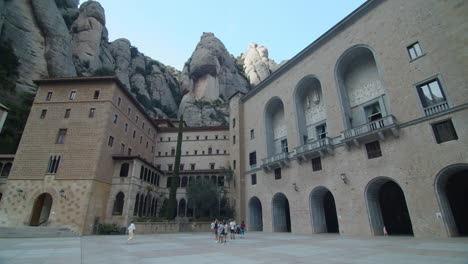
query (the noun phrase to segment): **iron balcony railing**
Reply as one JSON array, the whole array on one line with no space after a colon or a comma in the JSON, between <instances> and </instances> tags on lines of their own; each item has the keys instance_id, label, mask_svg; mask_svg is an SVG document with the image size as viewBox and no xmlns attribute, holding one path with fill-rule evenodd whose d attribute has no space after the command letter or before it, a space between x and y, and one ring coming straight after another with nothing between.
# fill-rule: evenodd
<instances>
[{"instance_id":1,"label":"iron balcony railing","mask_svg":"<svg viewBox=\"0 0 468 264\"><path fill-rule=\"evenodd\" d=\"M262 159L262 163L263 163L262 167L267 170L272 168L273 167L281 167L288 166L289 160L289 153L287 152L280 152L282 153L275 154L267 158Z\"/></svg>"},{"instance_id":2,"label":"iron balcony railing","mask_svg":"<svg viewBox=\"0 0 468 264\"><path fill-rule=\"evenodd\" d=\"M296 149L296 155L298 155L306 153L311 152L330 146L331 142L330 138L326 137L327 138L320 139L306 144L298 147Z\"/></svg>"},{"instance_id":3,"label":"iron balcony railing","mask_svg":"<svg viewBox=\"0 0 468 264\"><path fill-rule=\"evenodd\" d=\"M424 112L426 116L429 116L439 112L445 111L445 110L449 109L449 106L447 102L443 102L438 104L429 106L425 108L424 107Z\"/></svg>"},{"instance_id":4,"label":"iron balcony railing","mask_svg":"<svg viewBox=\"0 0 468 264\"><path fill-rule=\"evenodd\" d=\"M391 127L396 125L396 120L394 116L393 115L389 115L382 118L365 124L345 131L344 132L343 131L345 140L348 139L356 137L376 131L380 130L384 128Z\"/></svg>"}]
</instances>

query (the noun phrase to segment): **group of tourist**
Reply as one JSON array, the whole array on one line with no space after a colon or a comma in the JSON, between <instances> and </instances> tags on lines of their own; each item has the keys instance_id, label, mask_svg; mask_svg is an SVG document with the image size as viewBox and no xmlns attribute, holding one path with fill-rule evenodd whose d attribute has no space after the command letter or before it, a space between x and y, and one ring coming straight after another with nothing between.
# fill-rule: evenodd
<instances>
[{"instance_id":1,"label":"group of tourist","mask_svg":"<svg viewBox=\"0 0 468 264\"><path fill-rule=\"evenodd\" d=\"M210 226L213 234L214 234L216 243L225 244L226 246L227 241L227 237L228 233L230 234L230 238L231 240L235 240L237 234L241 235L241 238L245 233L245 224L243 220L239 226L233 218L228 221L220 221L216 220L212 222Z\"/></svg>"}]
</instances>

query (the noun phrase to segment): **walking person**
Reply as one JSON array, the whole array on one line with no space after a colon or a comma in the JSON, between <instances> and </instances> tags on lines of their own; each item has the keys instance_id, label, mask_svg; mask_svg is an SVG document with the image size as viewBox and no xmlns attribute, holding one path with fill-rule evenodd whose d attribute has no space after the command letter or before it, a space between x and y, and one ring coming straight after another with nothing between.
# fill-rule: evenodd
<instances>
[{"instance_id":1,"label":"walking person","mask_svg":"<svg viewBox=\"0 0 468 264\"><path fill-rule=\"evenodd\" d=\"M224 227L223 239L225 246L227 243L227 235L230 230L230 225L228 223L224 222L223 221Z\"/></svg>"},{"instance_id":2,"label":"walking person","mask_svg":"<svg viewBox=\"0 0 468 264\"><path fill-rule=\"evenodd\" d=\"M212 229L213 229L213 232L215 237L215 241L218 242L218 227L219 223L217 219L216 219L214 223L214 225Z\"/></svg>"},{"instance_id":3,"label":"walking person","mask_svg":"<svg viewBox=\"0 0 468 264\"><path fill-rule=\"evenodd\" d=\"M231 240L235 240L236 224L235 220L233 218L229 224L230 226L230 238Z\"/></svg>"},{"instance_id":4,"label":"walking person","mask_svg":"<svg viewBox=\"0 0 468 264\"><path fill-rule=\"evenodd\" d=\"M223 238L224 228L223 222L220 221L218 224L218 228L217 232L218 236L218 243L222 243L223 242Z\"/></svg>"},{"instance_id":5,"label":"walking person","mask_svg":"<svg viewBox=\"0 0 468 264\"><path fill-rule=\"evenodd\" d=\"M241 228L241 232L242 238L244 236L245 232L246 225L245 225L244 221L242 221L240 226Z\"/></svg>"},{"instance_id":6,"label":"walking person","mask_svg":"<svg viewBox=\"0 0 468 264\"><path fill-rule=\"evenodd\" d=\"M132 239L133 241L134 232L136 228L135 229L134 221L131 221L131 223L128 228L128 238L127 243L128 245L131 241Z\"/></svg>"}]
</instances>

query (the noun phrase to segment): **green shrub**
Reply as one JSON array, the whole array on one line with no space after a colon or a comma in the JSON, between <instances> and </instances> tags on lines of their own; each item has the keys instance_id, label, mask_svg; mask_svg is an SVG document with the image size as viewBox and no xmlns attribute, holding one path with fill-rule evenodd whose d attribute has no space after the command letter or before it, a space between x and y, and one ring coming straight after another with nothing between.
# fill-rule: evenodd
<instances>
[{"instance_id":1,"label":"green shrub","mask_svg":"<svg viewBox=\"0 0 468 264\"><path fill-rule=\"evenodd\" d=\"M119 232L119 227L115 224L100 224L99 227L99 233L102 234L108 234L116 232Z\"/></svg>"}]
</instances>

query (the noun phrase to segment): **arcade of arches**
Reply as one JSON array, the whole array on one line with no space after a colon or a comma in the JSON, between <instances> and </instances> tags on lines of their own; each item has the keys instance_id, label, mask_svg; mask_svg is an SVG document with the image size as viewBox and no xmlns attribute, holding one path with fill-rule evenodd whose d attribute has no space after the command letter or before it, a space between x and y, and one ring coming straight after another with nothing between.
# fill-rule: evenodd
<instances>
[{"instance_id":1,"label":"arcade of arches","mask_svg":"<svg viewBox=\"0 0 468 264\"><path fill-rule=\"evenodd\" d=\"M364 195L367 206L370 224L373 235L384 235L384 230L390 235L406 235L413 236L413 227L404 192L398 183L391 178L382 176L372 179L366 187ZM435 182L435 191L441 210L446 227L450 236L468 236L468 226L464 223L468 223L468 164L456 164L443 169L437 176ZM334 196L326 187L320 186L311 191L309 199L312 233L339 233L339 226ZM272 199L272 232L291 232L291 219L289 201L283 193L276 193ZM248 222L249 230L256 231L263 231L263 214L262 203L257 196L252 196L248 202Z\"/></svg>"}]
</instances>

